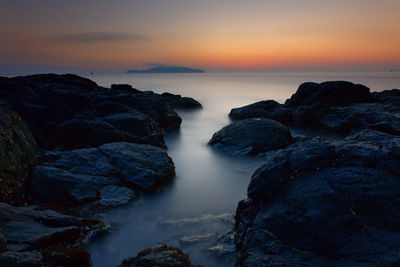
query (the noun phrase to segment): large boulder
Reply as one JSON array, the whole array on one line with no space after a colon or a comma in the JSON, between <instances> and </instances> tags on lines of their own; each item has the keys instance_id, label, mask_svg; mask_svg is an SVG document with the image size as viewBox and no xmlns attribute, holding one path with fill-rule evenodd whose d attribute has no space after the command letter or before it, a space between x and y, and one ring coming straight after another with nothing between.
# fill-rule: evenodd
<instances>
[{"instance_id":1,"label":"large boulder","mask_svg":"<svg viewBox=\"0 0 400 267\"><path fill-rule=\"evenodd\" d=\"M146 249L138 253L136 257L133 257L122 260L124 261L118 266L121 267L169 267L193 267L198 266L191 263L188 255L184 253L181 249L165 245L162 245L147 249Z\"/></svg>"},{"instance_id":2,"label":"large boulder","mask_svg":"<svg viewBox=\"0 0 400 267\"><path fill-rule=\"evenodd\" d=\"M248 189L248 199L239 203L236 216L236 245L238 256L237 266L364 266L390 266L398 262L400 250L400 215L400 200L397 195L400 191L400 138L395 136L376 131L366 130L352 135L341 141L327 141L315 139L301 141L285 149L270 153L268 162L254 173Z\"/></svg>"},{"instance_id":3,"label":"large boulder","mask_svg":"<svg viewBox=\"0 0 400 267\"><path fill-rule=\"evenodd\" d=\"M77 203L99 200L100 204L107 205L113 205L124 204L135 196L133 190L149 192L156 190L170 181L175 174L173 162L164 150L154 146L120 142L106 144L96 148L90 148L61 152L48 152L43 163L35 169L32 180L33 193L39 200L46 200Z\"/></svg>"},{"instance_id":4,"label":"large boulder","mask_svg":"<svg viewBox=\"0 0 400 267\"><path fill-rule=\"evenodd\" d=\"M153 93L145 93L125 85L114 85L112 89L104 88L85 78L69 74L65 75L46 74L11 78L0 78L0 98L10 104L30 126L39 146L46 149L53 149L57 147L64 149L72 149L86 147L93 147L111 142L124 141L150 144L164 147L164 142L162 136L163 130L169 130L179 127L181 119L168 103L160 95Z\"/></svg>"},{"instance_id":5,"label":"large boulder","mask_svg":"<svg viewBox=\"0 0 400 267\"><path fill-rule=\"evenodd\" d=\"M29 174L37 162L38 154L38 149L36 143L28 126L15 111L14 111L6 104L0 101L0 187L0 201L16 204L23 204L26 200L26 189L29 183L28 178Z\"/></svg>"},{"instance_id":6,"label":"large boulder","mask_svg":"<svg viewBox=\"0 0 400 267\"><path fill-rule=\"evenodd\" d=\"M248 105L239 108L235 108L230 111L229 117L234 120L241 120L251 118L267 118L278 121L285 125L292 124L293 119L292 111L288 108L281 104L273 100L267 100L265 101L261 101Z\"/></svg>"},{"instance_id":7,"label":"large boulder","mask_svg":"<svg viewBox=\"0 0 400 267\"><path fill-rule=\"evenodd\" d=\"M332 106L354 103L368 102L373 101L369 88L360 84L355 84L345 81L328 81L330 82L317 83L309 82L301 84L295 94L293 94L291 98L287 100L285 104L290 107L306 105L321 104Z\"/></svg>"},{"instance_id":8,"label":"large boulder","mask_svg":"<svg viewBox=\"0 0 400 267\"><path fill-rule=\"evenodd\" d=\"M247 119L235 122L234 122L215 133L209 143L210 144L216 146L228 154L239 156L240 155L255 154L287 147L289 145L294 142L292 137L288 128L278 122L268 119Z\"/></svg>"}]
</instances>

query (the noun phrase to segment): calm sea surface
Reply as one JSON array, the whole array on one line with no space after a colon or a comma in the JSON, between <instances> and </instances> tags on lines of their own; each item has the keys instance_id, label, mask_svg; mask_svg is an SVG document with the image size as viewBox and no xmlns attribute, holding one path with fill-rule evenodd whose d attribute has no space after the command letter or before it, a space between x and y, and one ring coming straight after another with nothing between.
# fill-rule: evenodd
<instances>
[{"instance_id":1,"label":"calm sea surface","mask_svg":"<svg viewBox=\"0 0 400 267\"><path fill-rule=\"evenodd\" d=\"M246 191L251 175L265 161L263 156L254 157L232 158L206 145L213 133L229 123L228 115L231 108L238 107L261 100L273 99L281 103L293 94L302 82L311 81L320 82L330 80L346 80L367 85L373 92L387 89L400 88L400 72L384 73L372 72L322 73L250 73L160 74L91 75L87 77L108 88L112 83L128 83L141 90L151 90L159 93L168 92L193 97L201 102L204 108L197 111L178 111L183 120L180 130L167 134L165 139L168 146L168 152L175 164L177 174L175 180L161 192L143 197L129 205L105 214L103 219L112 226L112 231L96 241L89 247L95 267L117 266L123 258L136 255L142 249L164 243L182 247L183 250L191 255L193 262L207 266L232 266L234 262L216 260L204 251L205 244L180 246L179 239L183 236L205 234L218 231L222 232L232 227L229 223L220 219L213 220L210 215L233 214L238 201L246 197ZM186 218L186 223L179 221ZM177 220L176 224L170 221Z\"/></svg>"}]
</instances>

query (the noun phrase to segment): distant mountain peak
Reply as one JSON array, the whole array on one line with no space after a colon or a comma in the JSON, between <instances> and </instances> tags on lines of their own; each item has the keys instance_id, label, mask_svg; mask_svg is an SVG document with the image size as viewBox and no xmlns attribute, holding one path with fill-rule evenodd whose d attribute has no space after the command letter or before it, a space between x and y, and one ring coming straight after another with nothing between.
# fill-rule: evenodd
<instances>
[{"instance_id":1,"label":"distant mountain peak","mask_svg":"<svg viewBox=\"0 0 400 267\"><path fill-rule=\"evenodd\" d=\"M161 65L159 66L143 70L139 70L135 69L126 71L126 73L204 73L205 71L201 69L197 69L179 66L165 66Z\"/></svg>"}]
</instances>

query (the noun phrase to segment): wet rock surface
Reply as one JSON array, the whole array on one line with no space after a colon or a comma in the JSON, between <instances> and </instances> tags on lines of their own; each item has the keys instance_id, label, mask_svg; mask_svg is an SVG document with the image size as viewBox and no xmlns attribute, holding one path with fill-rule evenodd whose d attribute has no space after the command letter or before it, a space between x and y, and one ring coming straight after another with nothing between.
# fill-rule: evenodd
<instances>
[{"instance_id":1,"label":"wet rock surface","mask_svg":"<svg viewBox=\"0 0 400 267\"><path fill-rule=\"evenodd\" d=\"M134 190L149 192L156 190L170 181L175 175L173 162L163 149L153 146L120 142L106 144L96 148L88 148L69 151L48 153L47 160L36 167L32 179L32 187L34 196L41 201L50 201L70 203L82 203L98 200L101 205L115 205L126 204L134 195Z\"/></svg>"},{"instance_id":2,"label":"wet rock surface","mask_svg":"<svg viewBox=\"0 0 400 267\"><path fill-rule=\"evenodd\" d=\"M248 189L248 199L239 203L237 210L236 225L236 244L239 255L238 266L294 266L306 264L332 266L346 265L367 266L374 264L381 266L390 265L398 261L398 253L400 252L398 227L400 220L398 216L400 201L397 195L400 189L399 164L400 139L396 136L370 130L366 130L350 136L343 140L332 142L319 139L305 140L280 151L272 152L267 163L255 172Z\"/></svg>"},{"instance_id":3,"label":"wet rock surface","mask_svg":"<svg viewBox=\"0 0 400 267\"><path fill-rule=\"evenodd\" d=\"M315 137L296 137L296 143L277 151L267 152L267 162L253 173L248 189L248 198L238 204L235 220L235 242L238 255L236 266L395 266L399 261L400 248L399 244L400 206L398 195L400 191L400 157L399 120L400 98L399 89L371 93L367 87L346 82L326 82L321 84L311 83L302 84L297 92L283 105L278 104L277 108L290 108L293 116L293 126L302 129L310 129ZM231 112L246 112L257 115L256 107L260 104L256 103ZM318 133L321 130L325 133L321 138ZM263 111L266 118L272 116Z\"/></svg>"},{"instance_id":4,"label":"wet rock surface","mask_svg":"<svg viewBox=\"0 0 400 267\"><path fill-rule=\"evenodd\" d=\"M288 128L278 122L268 119L247 119L235 122L234 122L215 133L209 143L219 148L230 155L239 156L249 154L255 154L286 147L294 142L291 134Z\"/></svg>"}]
</instances>

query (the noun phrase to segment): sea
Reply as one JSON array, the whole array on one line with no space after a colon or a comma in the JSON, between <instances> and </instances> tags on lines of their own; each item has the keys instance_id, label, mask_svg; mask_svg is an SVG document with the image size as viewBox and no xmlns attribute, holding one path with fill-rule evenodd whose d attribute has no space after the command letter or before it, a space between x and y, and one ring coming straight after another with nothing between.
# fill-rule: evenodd
<instances>
[{"instance_id":1,"label":"sea","mask_svg":"<svg viewBox=\"0 0 400 267\"><path fill-rule=\"evenodd\" d=\"M165 138L169 154L175 163L176 176L172 183L158 192L139 197L130 204L101 215L101 219L110 226L110 231L92 242L88 247L95 267L117 266L126 257L135 256L140 250L160 244L177 246L190 255L193 262L207 266L234 266L234 258L217 256L214 252L218 251L218 247L210 249L214 244L209 240L233 228L233 217L239 200L246 199L246 191L253 172L267 160L265 155L238 157L228 156L207 144L214 132L230 123L228 116L231 109L259 101L272 99L282 103L293 94L302 82L317 82L343 80L364 84L373 91L400 88L400 72L271 72L269 73L209 73L187 74L131 74L87 75L86 77L93 80L102 86L108 87L112 84L130 84L135 88L160 93L167 92L195 98L203 105L202 109L189 111L177 110L183 121L180 129L166 134Z\"/></svg>"}]
</instances>

